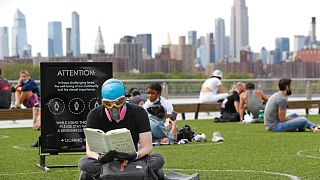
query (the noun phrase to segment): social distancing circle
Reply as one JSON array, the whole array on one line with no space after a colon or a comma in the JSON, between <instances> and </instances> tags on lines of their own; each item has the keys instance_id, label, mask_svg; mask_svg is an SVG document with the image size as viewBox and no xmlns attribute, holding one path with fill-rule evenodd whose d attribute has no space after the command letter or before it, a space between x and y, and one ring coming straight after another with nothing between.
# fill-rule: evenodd
<instances>
[{"instance_id":1,"label":"social distancing circle","mask_svg":"<svg viewBox=\"0 0 320 180\"><path fill-rule=\"evenodd\" d=\"M169 171L180 171L197 172L219 172L236 173L254 173L265 174L269 174L278 176L282 176L287 177L293 180L300 180L300 178L296 176L288 174L276 172L263 171L255 170L224 170L206 169L175 169L167 168L164 170ZM200 176L201 178L201 173Z\"/></svg>"},{"instance_id":2,"label":"social distancing circle","mask_svg":"<svg viewBox=\"0 0 320 180\"><path fill-rule=\"evenodd\" d=\"M312 149L299 151L296 153L298 156L307 157L307 158L320 159L320 149L318 148L314 149ZM310 155L310 152L315 152L314 155Z\"/></svg>"},{"instance_id":3,"label":"social distancing circle","mask_svg":"<svg viewBox=\"0 0 320 180\"><path fill-rule=\"evenodd\" d=\"M5 135L0 135L0 139L6 139L10 137Z\"/></svg>"},{"instance_id":4,"label":"social distancing circle","mask_svg":"<svg viewBox=\"0 0 320 180\"><path fill-rule=\"evenodd\" d=\"M12 146L14 149L25 150L38 150L38 148L31 147L29 146L28 148L28 145L14 145Z\"/></svg>"},{"instance_id":5,"label":"social distancing circle","mask_svg":"<svg viewBox=\"0 0 320 180\"><path fill-rule=\"evenodd\" d=\"M269 174L279 176L287 177L293 180L300 180L300 178L296 176L288 174L281 173L275 172L264 171L250 170L222 170L206 169L202 170L198 169L182 169L168 168L164 168L165 171L177 171L184 172L182 171L195 172L218 172L237 173L254 173L265 174ZM23 173L24 172L18 173L10 173L0 174L0 177L9 176L25 175L40 174L44 174L47 172L40 171L39 172L35 172ZM59 173L72 172L79 171L78 169L76 170L58 170L52 171L55 173ZM200 176L201 178L201 173Z\"/></svg>"}]
</instances>

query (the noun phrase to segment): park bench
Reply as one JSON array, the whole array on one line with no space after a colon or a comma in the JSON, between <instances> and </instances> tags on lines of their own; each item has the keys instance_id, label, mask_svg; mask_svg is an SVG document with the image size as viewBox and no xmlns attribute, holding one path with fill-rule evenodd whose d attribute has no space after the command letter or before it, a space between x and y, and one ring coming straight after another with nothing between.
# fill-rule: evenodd
<instances>
[{"instance_id":1,"label":"park bench","mask_svg":"<svg viewBox=\"0 0 320 180\"><path fill-rule=\"evenodd\" d=\"M182 119L185 120L185 113L195 113L195 118L193 119L198 119L198 116L199 112L220 112L220 104L218 103L211 104L195 103L183 103L181 104L173 104L174 110L175 111L182 114ZM17 120L32 119L32 110L31 108L29 109L0 109L0 121L5 120ZM309 109L313 108L317 108L319 109L318 114L320 114L320 100L297 100L295 101L289 101L288 104L288 109L305 109L306 115L310 114L309 113Z\"/></svg>"},{"instance_id":2,"label":"park bench","mask_svg":"<svg viewBox=\"0 0 320 180\"><path fill-rule=\"evenodd\" d=\"M24 119L28 120L32 119L33 115L32 110L32 108L28 108L30 109L0 109L0 121L13 120L13 121L18 120L24 120Z\"/></svg>"},{"instance_id":3,"label":"park bench","mask_svg":"<svg viewBox=\"0 0 320 180\"><path fill-rule=\"evenodd\" d=\"M220 104L218 103L209 104L197 103L184 103L182 104L173 104L174 111L175 111L182 114L182 119L185 120L185 113L195 113L195 118L193 119L198 119L198 116L199 112L220 112ZM298 100L294 101L288 101L288 109L305 109L307 116L309 113L309 109L312 108L318 108L318 114L320 114L320 100Z\"/></svg>"}]
</instances>

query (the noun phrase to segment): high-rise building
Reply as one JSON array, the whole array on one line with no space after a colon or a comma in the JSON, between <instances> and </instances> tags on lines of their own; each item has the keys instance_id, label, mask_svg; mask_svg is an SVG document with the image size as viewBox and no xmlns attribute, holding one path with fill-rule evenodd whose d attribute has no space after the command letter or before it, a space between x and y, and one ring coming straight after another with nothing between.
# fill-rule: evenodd
<instances>
[{"instance_id":1,"label":"high-rise building","mask_svg":"<svg viewBox=\"0 0 320 180\"><path fill-rule=\"evenodd\" d=\"M226 47L225 43L226 38L225 33L225 26L224 19L220 18L219 18L215 20L215 61L217 62L221 62L226 56L226 52L225 47Z\"/></svg>"},{"instance_id":2,"label":"high-rise building","mask_svg":"<svg viewBox=\"0 0 320 180\"><path fill-rule=\"evenodd\" d=\"M17 10L14 17L14 24L12 28L12 39L11 44L12 42L11 50L12 56L17 56L26 58L31 57L31 44L30 46L27 42L27 38L26 23L25 16L18 8Z\"/></svg>"},{"instance_id":3,"label":"high-rise building","mask_svg":"<svg viewBox=\"0 0 320 180\"><path fill-rule=\"evenodd\" d=\"M188 31L188 45L192 45L196 46L197 42L196 44L197 40L197 31Z\"/></svg>"},{"instance_id":4,"label":"high-rise building","mask_svg":"<svg viewBox=\"0 0 320 180\"><path fill-rule=\"evenodd\" d=\"M296 52L300 50L305 48L306 44L305 45L306 37L302 35L295 35L294 38L294 52Z\"/></svg>"},{"instance_id":5,"label":"high-rise building","mask_svg":"<svg viewBox=\"0 0 320 180\"><path fill-rule=\"evenodd\" d=\"M235 59L238 63L240 60L240 50L249 45L249 34L248 9L246 6L245 0L234 0L233 5L231 9L231 23L230 44L230 53L231 57Z\"/></svg>"},{"instance_id":6,"label":"high-rise building","mask_svg":"<svg viewBox=\"0 0 320 180\"><path fill-rule=\"evenodd\" d=\"M166 47L169 48L170 54L170 58L180 60L182 61L182 72L187 73L192 73L192 70L195 64L196 56L196 48L194 45L190 45L186 44L186 37L184 36L179 36L179 44L167 44Z\"/></svg>"},{"instance_id":7,"label":"high-rise building","mask_svg":"<svg viewBox=\"0 0 320 180\"><path fill-rule=\"evenodd\" d=\"M79 56L80 56L80 28L79 15L76 11L72 12L72 20L71 37L71 43L72 55L76 57Z\"/></svg>"},{"instance_id":8,"label":"high-rise building","mask_svg":"<svg viewBox=\"0 0 320 180\"><path fill-rule=\"evenodd\" d=\"M114 56L117 58L128 58L128 63L130 72L131 71L138 71L139 69L139 62L142 58L142 44L138 44L133 41L134 37L130 36L124 36L124 37L120 39L120 43L116 44L114 44Z\"/></svg>"},{"instance_id":9,"label":"high-rise building","mask_svg":"<svg viewBox=\"0 0 320 180\"><path fill-rule=\"evenodd\" d=\"M280 59L282 60L286 60L283 55L285 51L286 52L289 53L290 51L290 49L289 38L282 37L280 38L276 38L276 42L275 46L277 50L278 48L280 55Z\"/></svg>"},{"instance_id":10,"label":"high-rise building","mask_svg":"<svg viewBox=\"0 0 320 180\"><path fill-rule=\"evenodd\" d=\"M63 56L62 39L62 27L61 22L48 22L48 57L58 57Z\"/></svg>"},{"instance_id":11,"label":"high-rise building","mask_svg":"<svg viewBox=\"0 0 320 180\"><path fill-rule=\"evenodd\" d=\"M104 54L105 52L105 48L103 39L100 27L99 26L98 32L96 37L95 48L95 53L100 54Z\"/></svg>"},{"instance_id":12,"label":"high-rise building","mask_svg":"<svg viewBox=\"0 0 320 180\"><path fill-rule=\"evenodd\" d=\"M261 60L263 64L269 64L268 60L269 62L269 53L265 47L262 47L260 51L260 54Z\"/></svg>"},{"instance_id":13,"label":"high-rise building","mask_svg":"<svg viewBox=\"0 0 320 180\"><path fill-rule=\"evenodd\" d=\"M3 59L3 57L8 57L9 55L9 36L8 27L0 27L0 59Z\"/></svg>"},{"instance_id":14,"label":"high-rise building","mask_svg":"<svg viewBox=\"0 0 320 180\"><path fill-rule=\"evenodd\" d=\"M143 57L143 58L148 59L150 59L152 56L152 35L150 34L138 34L135 38L135 42L138 44L142 44L143 52L144 52Z\"/></svg>"},{"instance_id":15,"label":"high-rise building","mask_svg":"<svg viewBox=\"0 0 320 180\"><path fill-rule=\"evenodd\" d=\"M66 28L66 56L68 56L72 55L71 40L71 28Z\"/></svg>"}]
</instances>

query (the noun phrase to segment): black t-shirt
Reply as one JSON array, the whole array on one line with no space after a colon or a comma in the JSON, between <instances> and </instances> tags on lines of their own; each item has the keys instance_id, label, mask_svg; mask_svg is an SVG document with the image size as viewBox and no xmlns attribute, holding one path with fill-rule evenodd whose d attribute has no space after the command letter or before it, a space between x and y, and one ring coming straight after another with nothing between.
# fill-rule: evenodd
<instances>
[{"instance_id":1,"label":"black t-shirt","mask_svg":"<svg viewBox=\"0 0 320 180\"><path fill-rule=\"evenodd\" d=\"M233 91L232 95L228 96L227 98L227 102L224 104L222 104L222 106L225 105L223 106L225 107L221 109L221 112L235 113L237 112L235 108L234 103L235 101L239 102L240 100L239 93L238 95L237 91Z\"/></svg>"},{"instance_id":2,"label":"black t-shirt","mask_svg":"<svg viewBox=\"0 0 320 180\"><path fill-rule=\"evenodd\" d=\"M105 132L115 129L123 128L127 128L131 133L136 149L137 151L137 145L139 141L139 134L142 133L151 131L150 126L149 119L147 114L145 110L141 107L133 104L127 103L126 102L127 110L124 119L122 120L118 123L113 120L110 122L105 112L105 108L102 106L100 106L90 111L87 117L87 123L86 127L88 128L92 128L99 129Z\"/></svg>"}]
</instances>

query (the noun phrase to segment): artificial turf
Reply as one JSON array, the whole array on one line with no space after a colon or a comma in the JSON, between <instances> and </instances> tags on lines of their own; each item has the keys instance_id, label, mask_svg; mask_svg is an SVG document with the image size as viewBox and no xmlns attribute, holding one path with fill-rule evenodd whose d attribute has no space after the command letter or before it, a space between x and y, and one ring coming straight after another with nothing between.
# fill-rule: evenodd
<instances>
[{"instance_id":1,"label":"artificial turf","mask_svg":"<svg viewBox=\"0 0 320 180\"><path fill-rule=\"evenodd\" d=\"M186 174L199 173L201 179L292 179L296 178L303 179L320 179L319 167L320 155L320 133L314 133L307 130L306 132L272 133L265 130L263 124L218 123L214 123L210 120L187 120L185 121L178 121L178 126L181 127L187 124L197 133L204 133L207 137L208 142L192 142L182 145L155 146L154 151L162 154L165 159L165 164L164 169L166 173L170 171L180 172ZM77 168L56 168L49 172L45 172L34 165L39 162L38 149L30 147L36 140L40 133L29 128L18 128L14 129L0 129L0 179L78 179L79 171ZM46 163L49 165L59 165L66 164L75 166L82 155L70 155L51 156L46 156ZM220 131L225 140L225 143L215 143L211 141L213 131ZM320 116L309 116L308 118L314 122L319 123Z\"/></svg>"}]
</instances>

